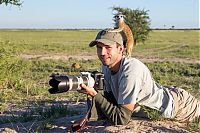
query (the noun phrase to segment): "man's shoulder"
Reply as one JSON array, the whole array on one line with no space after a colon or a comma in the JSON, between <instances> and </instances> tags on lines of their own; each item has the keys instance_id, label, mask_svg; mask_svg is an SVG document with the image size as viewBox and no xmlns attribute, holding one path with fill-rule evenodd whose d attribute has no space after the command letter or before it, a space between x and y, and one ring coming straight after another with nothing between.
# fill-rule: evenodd
<instances>
[{"instance_id":1,"label":"man's shoulder","mask_svg":"<svg viewBox=\"0 0 200 133\"><path fill-rule=\"evenodd\" d=\"M145 66L145 64L138 59L134 58L130 58L126 57L123 59L123 65L129 65L140 66L138 67L142 66Z\"/></svg>"},{"instance_id":2,"label":"man's shoulder","mask_svg":"<svg viewBox=\"0 0 200 133\"><path fill-rule=\"evenodd\" d=\"M124 57L123 60L127 62L137 62L140 63L138 62L142 63L139 59L132 57Z\"/></svg>"},{"instance_id":3,"label":"man's shoulder","mask_svg":"<svg viewBox=\"0 0 200 133\"><path fill-rule=\"evenodd\" d=\"M123 65L122 63L121 71L126 72L130 74L130 73L133 74L140 74L138 75L149 74L150 72L150 71L146 65L139 60L135 58L124 58Z\"/></svg>"}]
</instances>

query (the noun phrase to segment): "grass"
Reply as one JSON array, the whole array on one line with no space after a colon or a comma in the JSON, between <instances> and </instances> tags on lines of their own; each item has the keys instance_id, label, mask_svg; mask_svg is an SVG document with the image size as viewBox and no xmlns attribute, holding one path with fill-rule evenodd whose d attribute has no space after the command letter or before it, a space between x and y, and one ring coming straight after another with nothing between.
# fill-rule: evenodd
<instances>
[{"instance_id":1,"label":"grass","mask_svg":"<svg viewBox=\"0 0 200 133\"><path fill-rule=\"evenodd\" d=\"M17 47L22 50L23 50L23 53L30 54L28 53L35 54L53 54L57 53L62 54L66 54L70 55L72 54L79 53L90 52L90 49L88 49L88 42L94 38L97 31L93 31L73 30L1 30L0 32L1 36L0 41Z\"/></svg>"},{"instance_id":2,"label":"grass","mask_svg":"<svg viewBox=\"0 0 200 133\"><path fill-rule=\"evenodd\" d=\"M187 128L185 128L189 131L194 132L195 131L196 132L200 132L200 122L194 122L196 121L188 123L187 124Z\"/></svg>"},{"instance_id":3,"label":"grass","mask_svg":"<svg viewBox=\"0 0 200 133\"><path fill-rule=\"evenodd\" d=\"M139 53L143 54L143 56L150 57L153 55L154 57L163 58L184 58L199 59L199 49L200 51L199 44L199 35L200 31L198 30L170 30L172 31L166 30L155 30L150 34L150 38L145 42L145 45L138 45L135 50L136 52L139 51Z\"/></svg>"},{"instance_id":4,"label":"grass","mask_svg":"<svg viewBox=\"0 0 200 133\"><path fill-rule=\"evenodd\" d=\"M71 109L67 106L61 105L63 104L58 105L46 106L41 104L39 105L35 105L33 109L33 107L29 107L26 111L22 113L17 116L13 115L11 118L13 119L2 120L1 122L3 123L12 122L24 122L35 121L55 119L61 117L65 117L63 116L69 115L71 116L80 114L80 112L79 111L75 111Z\"/></svg>"},{"instance_id":5,"label":"grass","mask_svg":"<svg viewBox=\"0 0 200 133\"><path fill-rule=\"evenodd\" d=\"M31 105L31 110L27 110L14 118L15 119L10 119L6 122L17 121L28 121L32 119L37 120L57 118L67 114L68 108L64 106L62 102L56 106L51 105L52 101L59 99L63 99L67 98L66 101L70 101L85 100L86 96L75 92L70 92L52 95L48 93L49 86L48 83L51 73L62 73L72 75L77 75L82 71L99 70L100 66L99 60L77 60L73 59L69 60L53 60L49 59L43 60L35 58L30 60L20 58L20 54L44 55L42 54L55 55L96 55L95 48L88 48L88 44L95 36L97 30L88 31L80 30L0 30L0 90L1 95L0 98L0 111L4 114L9 108L12 114L12 110L9 105L15 105L19 108L25 108L29 105ZM199 60L199 37L198 39L199 30L174 30L168 31L156 30L151 33L149 38L144 44L140 44L135 47L134 52L135 56L143 57L176 59L180 58L182 59ZM151 71L153 76L156 81L163 85L171 85L178 86L191 92L196 98L200 99L200 64L194 63L183 63L170 61L166 62L158 62L145 62ZM198 129L198 122L189 124L188 130L194 130ZM74 63L78 63L82 66L81 69L75 69L70 66ZM45 106L41 101L44 101L47 105L49 102L49 106ZM153 117L157 117L156 113L151 116ZM6 123L2 119L0 123ZM43 126L48 128L48 124ZM43 106L46 108L41 108Z\"/></svg>"},{"instance_id":6,"label":"grass","mask_svg":"<svg viewBox=\"0 0 200 133\"><path fill-rule=\"evenodd\" d=\"M3 44L7 44L22 50L22 54L56 54L75 55L73 54L80 55L84 54L95 55L96 53L95 48L89 48L88 45L90 41L94 39L96 34L99 30L0 30L1 35L0 40ZM199 30L153 30L150 34L148 39L145 43L145 45L140 45L142 44L137 45L134 49L135 55L141 55L147 57L172 58L172 57L183 58L187 58L198 59L199 55Z\"/></svg>"},{"instance_id":7,"label":"grass","mask_svg":"<svg viewBox=\"0 0 200 133\"><path fill-rule=\"evenodd\" d=\"M189 64L183 63L165 62L155 62L153 63L146 63L153 75L154 79L162 85L169 86L176 86L184 89L189 91L191 93L196 97L200 99L200 93L199 95L200 89L199 83L200 79L200 64Z\"/></svg>"}]
</instances>

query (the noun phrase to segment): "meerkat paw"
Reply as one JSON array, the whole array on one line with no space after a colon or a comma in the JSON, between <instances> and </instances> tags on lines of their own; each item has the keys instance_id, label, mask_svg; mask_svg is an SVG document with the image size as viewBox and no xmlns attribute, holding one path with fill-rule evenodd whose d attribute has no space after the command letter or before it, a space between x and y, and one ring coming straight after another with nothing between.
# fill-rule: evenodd
<instances>
[{"instance_id":1,"label":"meerkat paw","mask_svg":"<svg viewBox=\"0 0 200 133\"><path fill-rule=\"evenodd\" d=\"M114 30L112 28L108 28L104 30L108 32Z\"/></svg>"},{"instance_id":2,"label":"meerkat paw","mask_svg":"<svg viewBox=\"0 0 200 133\"><path fill-rule=\"evenodd\" d=\"M108 30L107 28L107 32L117 32L116 29L109 28Z\"/></svg>"},{"instance_id":3,"label":"meerkat paw","mask_svg":"<svg viewBox=\"0 0 200 133\"><path fill-rule=\"evenodd\" d=\"M132 56L129 54L125 54L126 57L129 58Z\"/></svg>"}]
</instances>

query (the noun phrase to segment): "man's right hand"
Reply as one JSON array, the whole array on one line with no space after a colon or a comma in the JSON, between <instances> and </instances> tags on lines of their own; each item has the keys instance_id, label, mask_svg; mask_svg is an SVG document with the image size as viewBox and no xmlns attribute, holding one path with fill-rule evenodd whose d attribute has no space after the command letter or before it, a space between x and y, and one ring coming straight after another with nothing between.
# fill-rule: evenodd
<instances>
[{"instance_id":1,"label":"man's right hand","mask_svg":"<svg viewBox=\"0 0 200 133\"><path fill-rule=\"evenodd\" d=\"M92 97L96 96L97 92L93 87L86 86L85 84L81 84L80 86L82 89L78 91L78 92L90 95Z\"/></svg>"}]
</instances>

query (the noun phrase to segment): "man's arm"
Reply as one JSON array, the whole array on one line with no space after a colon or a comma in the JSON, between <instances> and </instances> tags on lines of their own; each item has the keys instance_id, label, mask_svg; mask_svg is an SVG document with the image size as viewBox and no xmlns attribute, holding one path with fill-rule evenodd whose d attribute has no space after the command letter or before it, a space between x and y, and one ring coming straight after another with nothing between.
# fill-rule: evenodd
<instances>
[{"instance_id":1,"label":"man's arm","mask_svg":"<svg viewBox=\"0 0 200 133\"><path fill-rule=\"evenodd\" d=\"M107 118L116 125L123 125L128 123L131 117L132 113L133 110L135 105L133 104L127 104L119 105L114 102L110 102L112 101L108 99L110 98L114 98L114 97L110 95L112 94L108 94L104 96L101 94L96 92L96 90L94 88L86 86L87 85L82 84L81 86L84 90L80 92L87 94L88 94L93 97L93 99L95 102L96 106L98 106Z\"/></svg>"},{"instance_id":2,"label":"man's arm","mask_svg":"<svg viewBox=\"0 0 200 133\"><path fill-rule=\"evenodd\" d=\"M125 107L130 105L121 105L115 104L111 102L101 94L99 93L97 93L97 94L94 98L93 100L95 100L95 105L98 106L107 118L116 125L124 125L128 123L130 119L132 114L132 110L128 109L129 108Z\"/></svg>"}]
</instances>

